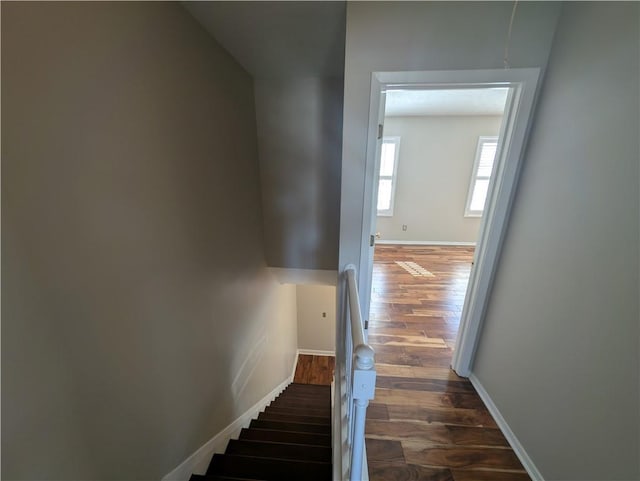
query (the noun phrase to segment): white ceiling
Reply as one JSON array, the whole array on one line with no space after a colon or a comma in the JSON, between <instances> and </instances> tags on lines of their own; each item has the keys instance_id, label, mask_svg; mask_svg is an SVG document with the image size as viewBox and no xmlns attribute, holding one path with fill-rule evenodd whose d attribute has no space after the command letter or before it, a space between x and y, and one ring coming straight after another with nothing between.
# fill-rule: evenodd
<instances>
[{"instance_id":1,"label":"white ceiling","mask_svg":"<svg viewBox=\"0 0 640 481\"><path fill-rule=\"evenodd\" d=\"M182 3L192 16L251 74L258 77L309 76L342 76L344 71L344 50L346 19L346 3L341 1L189 1Z\"/></svg>"},{"instance_id":2,"label":"white ceiling","mask_svg":"<svg viewBox=\"0 0 640 481\"><path fill-rule=\"evenodd\" d=\"M385 116L416 116L439 115L502 115L507 97L508 88L476 88L474 89L455 89L445 90L441 89L423 90L387 90Z\"/></svg>"}]
</instances>

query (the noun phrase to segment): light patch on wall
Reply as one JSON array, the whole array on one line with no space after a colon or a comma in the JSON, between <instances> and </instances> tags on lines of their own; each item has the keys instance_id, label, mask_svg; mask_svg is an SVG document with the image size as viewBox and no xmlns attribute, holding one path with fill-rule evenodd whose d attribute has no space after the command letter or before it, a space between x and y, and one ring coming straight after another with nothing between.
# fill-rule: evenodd
<instances>
[{"instance_id":1,"label":"light patch on wall","mask_svg":"<svg viewBox=\"0 0 640 481\"><path fill-rule=\"evenodd\" d=\"M265 334L256 344L250 354L246 357L239 370L232 382L231 389L234 399L237 399L245 389L253 373L259 364L262 357L266 350L268 338Z\"/></svg>"},{"instance_id":2,"label":"light patch on wall","mask_svg":"<svg viewBox=\"0 0 640 481\"><path fill-rule=\"evenodd\" d=\"M395 261L395 263L401 267L410 274L415 277L435 277L433 273L430 272L418 264L414 262Z\"/></svg>"}]
</instances>

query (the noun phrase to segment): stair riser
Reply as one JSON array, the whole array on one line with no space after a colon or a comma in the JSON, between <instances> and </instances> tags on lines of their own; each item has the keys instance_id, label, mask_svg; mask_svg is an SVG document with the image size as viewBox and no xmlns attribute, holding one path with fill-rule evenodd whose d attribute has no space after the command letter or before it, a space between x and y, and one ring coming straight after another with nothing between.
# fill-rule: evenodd
<instances>
[{"instance_id":1,"label":"stair riser","mask_svg":"<svg viewBox=\"0 0 640 481\"><path fill-rule=\"evenodd\" d=\"M306 408L302 405L296 403L278 402L273 402L267 407L277 409L290 410L294 415L293 411L298 411L302 413L309 413L309 415L313 415L321 417L331 417L331 408Z\"/></svg>"},{"instance_id":2,"label":"stair riser","mask_svg":"<svg viewBox=\"0 0 640 481\"><path fill-rule=\"evenodd\" d=\"M225 454L214 454L205 476L192 475L191 481L329 481L332 477L331 402L331 386L294 384L288 386L257 418L252 420L249 427L242 429L238 440L229 441Z\"/></svg>"},{"instance_id":3,"label":"stair riser","mask_svg":"<svg viewBox=\"0 0 640 481\"><path fill-rule=\"evenodd\" d=\"M330 400L323 401L313 400L306 400L298 398L281 397L276 399L270 404L290 404L301 407L305 408L318 409L330 409L331 404Z\"/></svg>"},{"instance_id":4,"label":"stair riser","mask_svg":"<svg viewBox=\"0 0 640 481\"><path fill-rule=\"evenodd\" d=\"M302 480L315 481L324 481L331 479L332 471L330 463L318 463L275 460L269 460L253 457L230 455L223 455L215 454L206 474L221 474L227 476L235 476L258 479L268 481L298 481Z\"/></svg>"},{"instance_id":5,"label":"stair riser","mask_svg":"<svg viewBox=\"0 0 640 481\"><path fill-rule=\"evenodd\" d=\"M331 401L329 397L323 399L316 397L310 397L306 398L304 397L285 395L283 395L277 398L278 401L288 401L293 402L300 403L306 406L314 406L325 407L331 405Z\"/></svg>"},{"instance_id":6,"label":"stair riser","mask_svg":"<svg viewBox=\"0 0 640 481\"><path fill-rule=\"evenodd\" d=\"M312 424L326 425L330 425L330 418L326 417L316 417L300 415L284 414L260 413L257 420L292 422Z\"/></svg>"},{"instance_id":7,"label":"stair riser","mask_svg":"<svg viewBox=\"0 0 640 481\"><path fill-rule=\"evenodd\" d=\"M331 435L331 431L330 426L295 423L289 423L277 421L268 421L252 420L250 424L250 428L265 429L278 430L292 432L301 432Z\"/></svg>"},{"instance_id":8,"label":"stair riser","mask_svg":"<svg viewBox=\"0 0 640 481\"><path fill-rule=\"evenodd\" d=\"M331 462L331 449L326 447L317 447L305 445L268 442L263 442L243 440L231 440L228 445L225 454L241 455L265 458L321 462Z\"/></svg>"},{"instance_id":9,"label":"stair riser","mask_svg":"<svg viewBox=\"0 0 640 481\"><path fill-rule=\"evenodd\" d=\"M317 395L330 396L331 390L329 389L305 389L300 388L296 389L286 389L281 393L290 393L304 395Z\"/></svg>"},{"instance_id":10,"label":"stair riser","mask_svg":"<svg viewBox=\"0 0 640 481\"><path fill-rule=\"evenodd\" d=\"M292 383L286 388L289 389L297 389L295 388L310 389L314 388L321 389L330 389L331 387L330 385L326 384L314 384L296 383Z\"/></svg>"},{"instance_id":11,"label":"stair riser","mask_svg":"<svg viewBox=\"0 0 640 481\"><path fill-rule=\"evenodd\" d=\"M264 411L268 413L279 414L306 415L330 419L331 417L330 412L326 410L316 410L300 408L267 406Z\"/></svg>"},{"instance_id":12,"label":"stair riser","mask_svg":"<svg viewBox=\"0 0 640 481\"><path fill-rule=\"evenodd\" d=\"M303 444L313 446L323 446L327 447L331 446L331 437L327 435L323 435L310 433L299 433L274 430L250 429L244 428L240 434L239 439L244 440L267 441Z\"/></svg>"},{"instance_id":13,"label":"stair riser","mask_svg":"<svg viewBox=\"0 0 640 481\"><path fill-rule=\"evenodd\" d=\"M297 393L302 394L323 395L330 395L331 391L330 387L323 388L325 387L318 387L310 386L310 388L302 387L292 388L288 388L282 391L284 393Z\"/></svg>"}]
</instances>

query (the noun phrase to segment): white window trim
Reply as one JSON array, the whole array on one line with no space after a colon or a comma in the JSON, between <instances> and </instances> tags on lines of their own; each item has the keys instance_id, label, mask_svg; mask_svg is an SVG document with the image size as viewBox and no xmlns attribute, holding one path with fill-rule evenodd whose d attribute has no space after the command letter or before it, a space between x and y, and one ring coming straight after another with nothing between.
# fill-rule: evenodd
<instances>
[{"instance_id":1,"label":"white window trim","mask_svg":"<svg viewBox=\"0 0 640 481\"><path fill-rule=\"evenodd\" d=\"M377 216L384 217L389 217L393 216L394 211L395 197L397 181L397 173L399 160L400 138L399 136L391 136L382 138L382 143L391 143L395 144L395 151L394 168L392 176L383 176L378 173L378 184L381 178L391 179L392 183L390 203L389 209L383 210L377 210Z\"/></svg>"},{"instance_id":2,"label":"white window trim","mask_svg":"<svg viewBox=\"0 0 640 481\"><path fill-rule=\"evenodd\" d=\"M480 160L483 144L489 142L498 142L498 136L480 136L478 140L476 152L468 189L465 207L464 217L473 217L477 218L483 216L484 210L480 211L476 210L471 210L470 206L471 204L475 184L478 179L477 173L478 171ZM490 180L493 175L493 168L492 173L488 180ZM494 161L494 169L495 167L495 159Z\"/></svg>"}]
</instances>

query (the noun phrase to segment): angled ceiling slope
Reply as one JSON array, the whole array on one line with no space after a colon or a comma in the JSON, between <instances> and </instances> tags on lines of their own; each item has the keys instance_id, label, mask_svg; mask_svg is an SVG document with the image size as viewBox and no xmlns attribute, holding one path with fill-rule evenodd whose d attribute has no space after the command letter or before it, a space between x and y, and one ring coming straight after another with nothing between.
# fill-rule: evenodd
<instances>
[{"instance_id":1,"label":"angled ceiling slope","mask_svg":"<svg viewBox=\"0 0 640 481\"><path fill-rule=\"evenodd\" d=\"M341 1L284 1L280 2L262 1L202 1L198 2L183 2L184 6L248 72L257 77L308 76L342 76L344 71L344 57L346 10L346 3Z\"/></svg>"}]
</instances>

